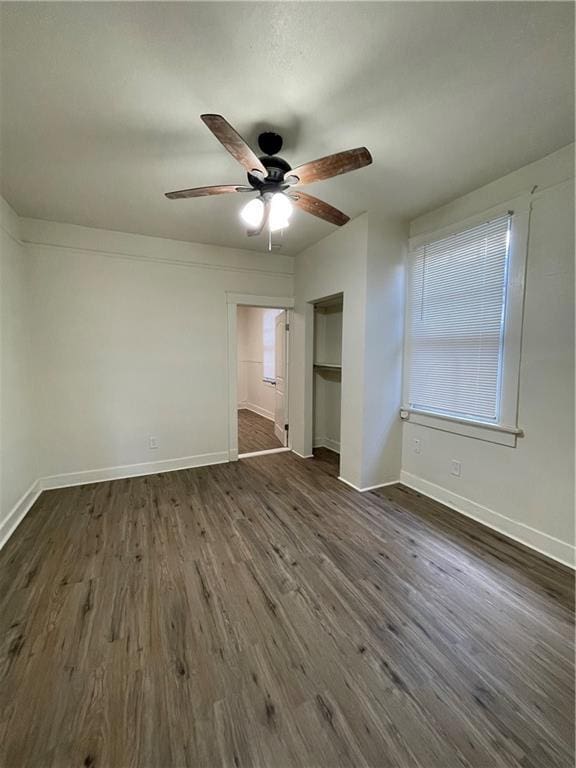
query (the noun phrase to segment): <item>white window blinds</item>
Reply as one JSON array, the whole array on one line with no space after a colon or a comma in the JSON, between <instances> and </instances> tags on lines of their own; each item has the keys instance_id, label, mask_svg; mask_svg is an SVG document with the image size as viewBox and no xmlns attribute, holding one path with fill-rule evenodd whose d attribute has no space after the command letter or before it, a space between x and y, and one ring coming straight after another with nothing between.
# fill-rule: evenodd
<instances>
[{"instance_id":1,"label":"white window blinds","mask_svg":"<svg viewBox=\"0 0 576 768\"><path fill-rule=\"evenodd\" d=\"M485 223L418 248L410 254L408 277L407 367L409 408L464 418L497 423L499 418L500 386L503 350L508 255L512 214L508 213Z\"/></svg>"}]
</instances>

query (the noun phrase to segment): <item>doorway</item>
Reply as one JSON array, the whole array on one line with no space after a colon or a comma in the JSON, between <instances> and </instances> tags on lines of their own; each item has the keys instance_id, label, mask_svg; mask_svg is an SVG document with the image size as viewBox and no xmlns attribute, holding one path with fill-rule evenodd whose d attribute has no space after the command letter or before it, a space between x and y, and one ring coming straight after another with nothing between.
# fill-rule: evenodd
<instances>
[{"instance_id":1,"label":"doorway","mask_svg":"<svg viewBox=\"0 0 576 768\"><path fill-rule=\"evenodd\" d=\"M229 347L230 421L229 460L240 459L262 454L289 450L288 377L289 329L292 300L277 299L277 306L271 306L275 301L262 297L228 296Z\"/></svg>"},{"instance_id":2,"label":"doorway","mask_svg":"<svg viewBox=\"0 0 576 768\"><path fill-rule=\"evenodd\" d=\"M286 369L287 313L284 309L247 306L237 306L237 345L238 417L237 422L239 456L287 447Z\"/></svg>"}]
</instances>

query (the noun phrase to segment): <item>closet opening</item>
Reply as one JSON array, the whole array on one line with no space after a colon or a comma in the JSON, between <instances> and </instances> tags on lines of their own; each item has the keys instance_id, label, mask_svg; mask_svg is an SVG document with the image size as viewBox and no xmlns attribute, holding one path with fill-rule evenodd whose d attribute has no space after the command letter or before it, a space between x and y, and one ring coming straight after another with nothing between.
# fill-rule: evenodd
<instances>
[{"instance_id":1,"label":"closet opening","mask_svg":"<svg viewBox=\"0 0 576 768\"><path fill-rule=\"evenodd\" d=\"M326 449L340 455L341 392L342 350L343 293L314 302L314 330L313 423L313 445L315 453Z\"/></svg>"}]
</instances>

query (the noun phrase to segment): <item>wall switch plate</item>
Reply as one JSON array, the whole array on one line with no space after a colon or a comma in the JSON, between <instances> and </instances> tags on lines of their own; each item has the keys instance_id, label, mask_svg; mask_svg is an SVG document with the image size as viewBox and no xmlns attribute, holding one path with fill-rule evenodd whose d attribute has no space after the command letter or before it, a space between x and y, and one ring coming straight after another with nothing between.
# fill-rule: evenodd
<instances>
[{"instance_id":1,"label":"wall switch plate","mask_svg":"<svg viewBox=\"0 0 576 768\"><path fill-rule=\"evenodd\" d=\"M419 454L421 453L421 443L420 439L414 437L413 442L413 447L414 453Z\"/></svg>"},{"instance_id":2,"label":"wall switch plate","mask_svg":"<svg viewBox=\"0 0 576 768\"><path fill-rule=\"evenodd\" d=\"M451 463L451 473L453 476L460 477L461 475L461 462L458 460L452 460Z\"/></svg>"},{"instance_id":3,"label":"wall switch plate","mask_svg":"<svg viewBox=\"0 0 576 768\"><path fill-rule=\"evenodd\" d=\"M149 439L149 448L152 449L157 449L159 444L158 442L158 438L154 436L150 436Z\"/></svg>"}]
</instances>

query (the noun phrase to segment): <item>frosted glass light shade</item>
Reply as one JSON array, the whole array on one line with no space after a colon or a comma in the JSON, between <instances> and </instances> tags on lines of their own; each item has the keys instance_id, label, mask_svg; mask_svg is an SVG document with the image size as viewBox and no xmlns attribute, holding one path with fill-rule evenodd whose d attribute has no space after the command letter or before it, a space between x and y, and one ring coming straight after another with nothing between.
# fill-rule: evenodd
<instances>
[{"instance_id":1,"label":"frosted glass light shade","mask_svg":"<svg viewBox=\"0 0 576 768\"><path fill-rule=\"evenodd\" d=\"M290 217L293 211L293 205L291 200L282 193L276 193L267 199L267 203L270 207L270 211L268 225L271 232L279 230L288 226ZM259 228L262 222L262 218L264 214L265 206L263 199L261 197L250 200L241 211L241 218L250 228L255 229Z\"/></svg>"},{"instance_id":2,"label":"frosted glass light shade","mask_svg":"<svg viewBox=\"0 0 576 768\"><path fill-rule=\"evenodd\" d=\"M282 193L277 193L272 196L269 222L270 230L273 232L286 227L289 225L289 220L293 211L293 205L291 200Z\"/></svg>"},{"instance_id":3,"label":"frosted glass light shade","mask_svg":"<svg viewBox=\"0 0 576 768\"><path fill-rule=\"evenodd\" d=\"M247 225L253 228L257 228L261 223L264 212L264 205L261 198L255 198L248 202L241 211L241 218Z\"/></svg>"}]
</instances>

